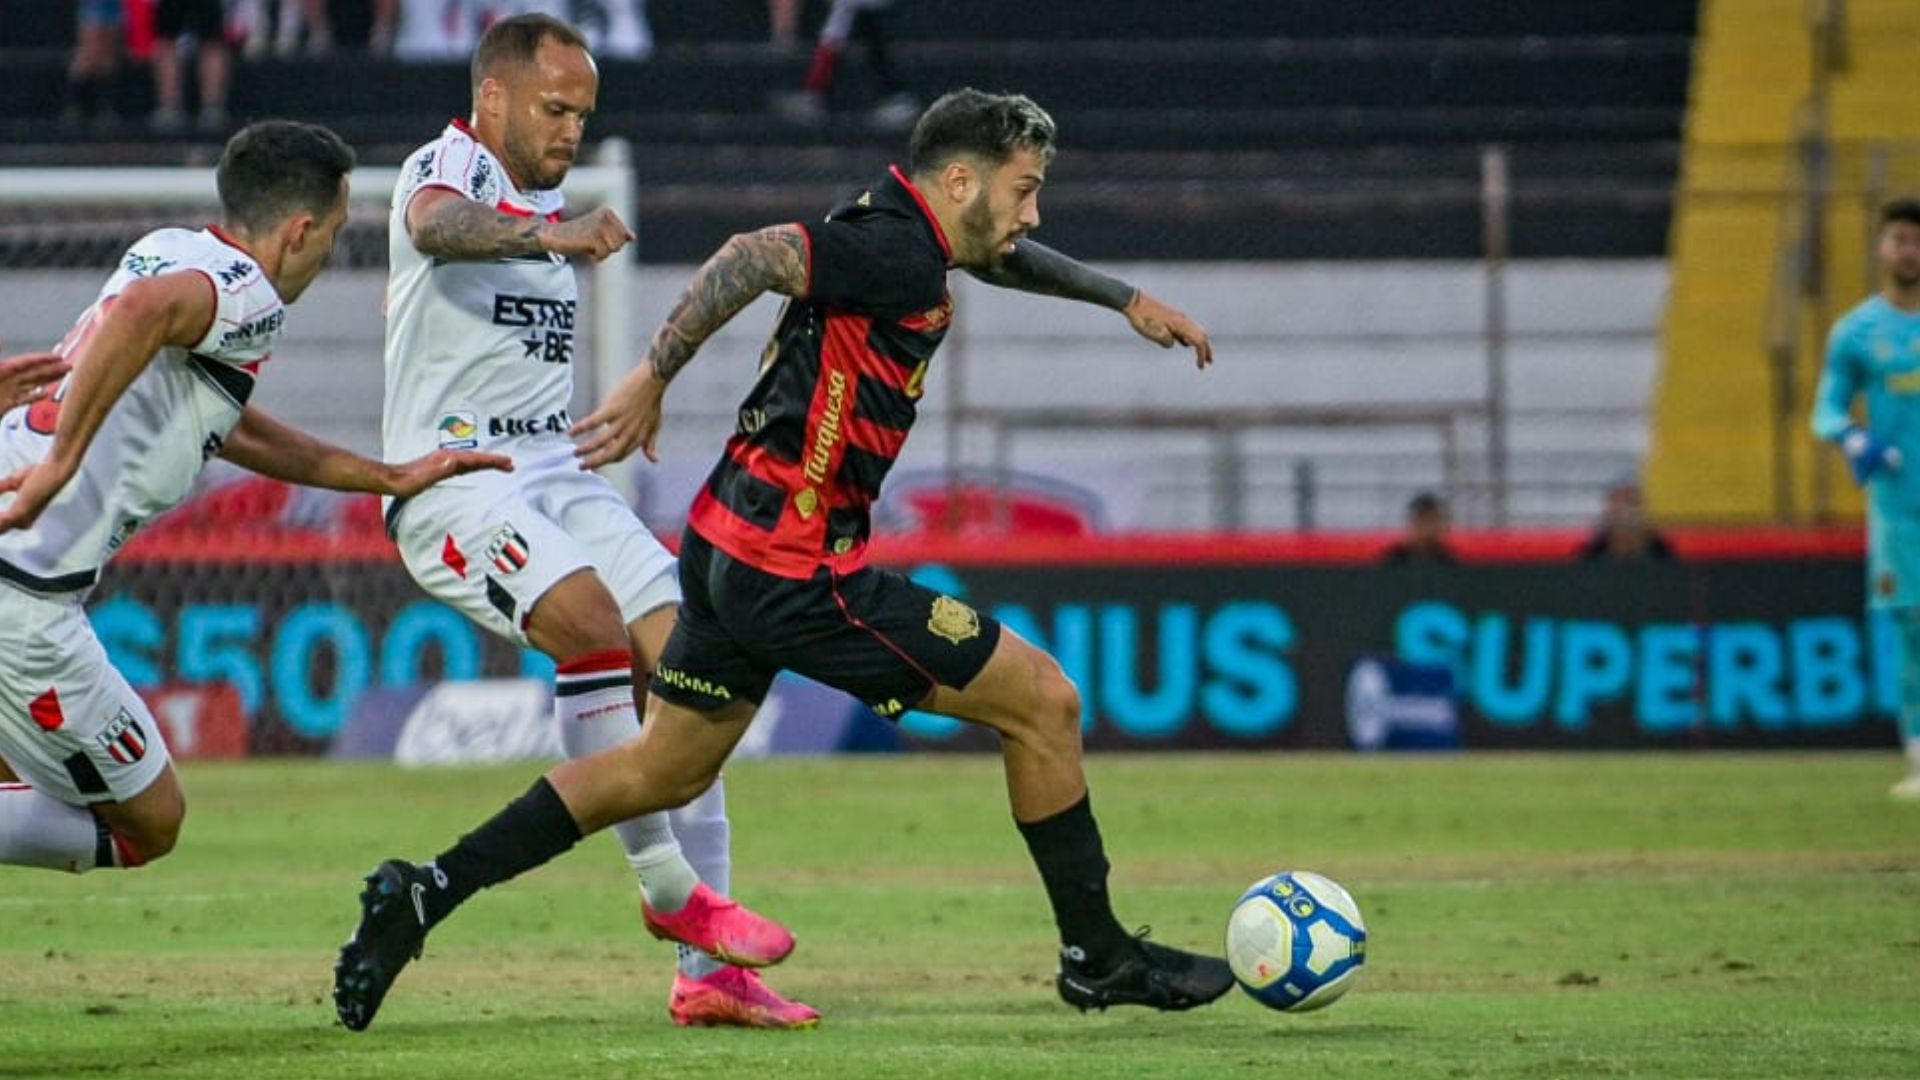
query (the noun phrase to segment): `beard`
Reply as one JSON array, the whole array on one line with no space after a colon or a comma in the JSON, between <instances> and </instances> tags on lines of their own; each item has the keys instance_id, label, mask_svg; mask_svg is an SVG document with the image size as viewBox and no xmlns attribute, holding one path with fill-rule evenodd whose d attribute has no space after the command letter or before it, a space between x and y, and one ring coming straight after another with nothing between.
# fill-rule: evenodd
<instances>
[{"instance_id":1,"label":"beard","mask_svg":"<svg viewBox=\"0 0 1920 1080\"><path fill-rule=\"evenodd\" d=\"M987 193L983 191L962 211L960 222L967 249L977 253L976 260L979 265L990 265L1000 254L1000 245Z\"/></svg>"}]
</instances>

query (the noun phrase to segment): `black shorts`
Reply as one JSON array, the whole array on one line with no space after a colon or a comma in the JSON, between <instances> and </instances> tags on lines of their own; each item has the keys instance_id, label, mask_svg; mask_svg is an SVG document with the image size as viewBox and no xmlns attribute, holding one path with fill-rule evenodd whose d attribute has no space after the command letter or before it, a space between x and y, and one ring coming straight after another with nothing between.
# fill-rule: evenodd
<instances>
[{"instance_id":1,"label":"black shorts","mask_svg":"<svg viewBox=\"0 0 1920 1080\"><path fill-rule=\"evenodd\" d=\"M216 44L223 41L225 16L222 0L159 0L154 10L154 32L160 40L171 40L190 33L203 44Z\"/></svg>"},{"instance_id":2,"label":"black shorts","mask_svg":"<svg viewBox=\"0 0 1920 1080\"><path fill-rule=\"evenodd\" d=\"M779 671L791 671L853 695L885 717L893 718L921 704L937 685L963 689L987 665L1002 632L998 621L958 600L919 585L898 574L870 567L840 576L823 567L807 581L772 575L727 556L689 529L684 534L678 569L684 595L676 624L651 682L651 692L677 704L708 712L735 701L761 702Z\"/></svg>"}]
</instances>

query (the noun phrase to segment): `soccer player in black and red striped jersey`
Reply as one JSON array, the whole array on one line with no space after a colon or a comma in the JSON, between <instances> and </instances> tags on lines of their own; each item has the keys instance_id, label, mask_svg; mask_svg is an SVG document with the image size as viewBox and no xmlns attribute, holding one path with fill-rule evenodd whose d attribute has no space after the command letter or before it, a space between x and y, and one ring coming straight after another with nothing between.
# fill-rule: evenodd
<instances>
[{"instance_id":1,"label":"soccer player in black and red striped jersey","mask_svg":"<svg viewBox=\"0 0 1920 1080\"><path fill-rule=\"evenodd\" d=\"M865 563L872 504L914 421L928 366L953 316L946 274L957 266L989 283L1108 306L1152 342L1191 346L1200 368L1212 361L1206 331L1179 310L1026 238L1039 223L1038 195L1054 150L1055 125L1046 112L1026 97L961 90L934 102L915 125L907 171L894 167L819 223L776 226L733 237L702 267L653 341L647 359L574 429L583 466L596 467L642 450L653 459L665 390L705 340L764 291L790 297L732 438L690 514L680 559L684 606L656 670L641 738L558 767L436 862L462 868L460 879L422 879L419 918L397 911L382 926L361 926L376 970L397 972L431 926L473 892L541 864L589 833L636 814L682 805L711 785L778 671L793 671L852 693L889 718L917 708L985 725L1000 734L1012 811L1046 887L1063 943L1056 989L1082 1010L1124 1003L1180 1010L1213 1001L1234 983L1225 962L1127 935L1110 908L1103 842L1092 814L1082 763L1079 692L1052 657L967 604Z\"/></svg>"}]
</instances>

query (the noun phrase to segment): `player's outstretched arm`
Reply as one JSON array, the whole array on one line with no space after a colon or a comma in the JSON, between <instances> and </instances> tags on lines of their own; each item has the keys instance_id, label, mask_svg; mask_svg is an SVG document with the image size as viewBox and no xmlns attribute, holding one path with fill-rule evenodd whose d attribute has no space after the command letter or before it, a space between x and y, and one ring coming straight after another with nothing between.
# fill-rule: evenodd
<instances>
[{"instance_id":1,"label":"player's outstretched arm","mask_svg":"<svg viewBox=\"0 0 1920 1080\"><path fill-rule=\"evenodd\" d=\"M0 412L37 400L46 393L51 385L71 370L65 359L55 352L19 354L0 361Z\"/></svg>"},{"instance_id":2,"label":"player's outstretched arm","mask_svg":"<svg viewBox=\"0 0 1920 1080\"><path fill-rule=\"evenodd\" d=\"M548 253L600 261L624 248L635 236L612 208L602 207L561 223L507 214L444 188L427 188L416 193L407 206L406 223L414 248L429 256L454 261L482 261Z\"/></svg>"},{"instance_id":3,"label":"player's outstretched arm","mask_svg":"<svg viewBox=\"0 0 1920 1080\"><path fill-rule=\"evenodd\" d=\"M575 452L584 468L595 468L627 458L637 447L652 461L658 461L656 446L665 389L712 334L763 293L771 291L790 296L804 296L808 286L807 239L799 225L780 225L733 236L700 268L651 342L647 357L615 387L598 409L574 425L570 433L581 441Z\"/></svg>"},{"instance_id":4,"label":"player's outstretched arm","mask_svg":"<svg viewBox=\"0 0 1920 1080\"><path fill-rule=\"evenodd\" d=\"M1204 368L1212 362L1211 342L1204 328L1183 312L1130 285L1031 239L1021 238L985 268L968 268L976 278L997 286L1092 303L1123 313L1137 333L1164 347L1187 345L1195 350L1196 367Z\"/></svg>"},{"instance_id":5,"label":"player's outstretched arm","mask_svg":"<svg viewBox=\"0 0 1920 1080\"><path fill-rule=\"evenodd\" d=\"M13 501L0 511L0 532L29 527L72 478L109 411L152 358L163 346L191 347L208 331L216 310L212 282L199 272L181 271L135 281L95 312L96 323L82 335L70 358L74 371L60 400L52 447L44 459L0 480L0 493L13 492Z\"/></svg>"},{"instance_id":6,"label":"player's outstretched arm","mask_svg":"<svg viewBox=\"0 0 1920 1080\"><path fill-rule=\"evenodd\" d=\"M462 451L437 451L403 464L390 464L365 457L291 427L250 405L221 446L220 457L270 478L301 485L341 491L364 492L401 497L412 496L449 477L489 469L512 471L512 460L502 455Z\"/></svg>"}]
</instances>

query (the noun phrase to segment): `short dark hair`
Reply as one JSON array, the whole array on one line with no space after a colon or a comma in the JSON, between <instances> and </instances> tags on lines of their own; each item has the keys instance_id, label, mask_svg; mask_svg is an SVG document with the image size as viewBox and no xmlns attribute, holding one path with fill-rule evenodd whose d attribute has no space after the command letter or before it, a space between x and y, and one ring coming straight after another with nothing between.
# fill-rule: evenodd
<instances>
[{"instance_id":1,"label":"short dark hair","mask_svg":"<svg viewBox=\"0 0 1920 1080\"><path fill-rule=\"evenodd\" d=\"M355 166L355 153L339 136L324 126L285 120L266 120L247 125L227 142L217 169L217 189L227 221L251 230L266 228L302 210L323 217L340 199L340 182Z\"/></svg>"},{"instance_id":2,"label":"short dark hair","mask_svg":"<svg viewBox=\"0 0 1920 1080\"><path fill-rule=\"evenodd\" d=\"M1896 198L1886 203L1881 212L1881 224L1883 228L1896 222L1907 223L1920 226L1920 198L1910 195Z\"/></svg>"},{"instance_id":3,"label":"short dark hair","mask_svg":"<svg viewBox=\"0 0 1920 1080\"><path fill-rule=\"evenodd\" d=\"M1017 94L990 94L968 87L945 94L928 107L918 121L911 136L909 154L910 172L921 176L937 170L959 155L970 155L996 167L1006 162L1019 149L1029 150L1048 162L1054 156L1057 128L1051 116L1030 98Z\"/></svg>"},{"instance_id":4,"label":"short dark hair","mask_svg":"<svg viewBox=\"0 0 1920 1080\"><path fill-rule=\"evenodd\" d=\"M551 39L565 45L588 49L588 42L577 29L563 20L541 13L527 13L501 20L491 25L483 35L472 57L470 71L471 86L476 92L484 79L497 73L503 65L530 65L542 41Z\"/></svg>"},{"instance_id":5,"label":"short dark hair","mask_svg":"<svg viewBox=\"0 0 1920 1080\"><path fill-rule=\"evenodd\" d=\"M1407 504L1407 511L1410 516L1423 516L1445 512L1445 503L1436 493L1423 491L1414 495Z\"/></svg>"}]
</instances>

